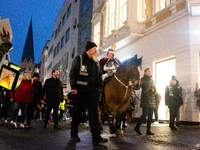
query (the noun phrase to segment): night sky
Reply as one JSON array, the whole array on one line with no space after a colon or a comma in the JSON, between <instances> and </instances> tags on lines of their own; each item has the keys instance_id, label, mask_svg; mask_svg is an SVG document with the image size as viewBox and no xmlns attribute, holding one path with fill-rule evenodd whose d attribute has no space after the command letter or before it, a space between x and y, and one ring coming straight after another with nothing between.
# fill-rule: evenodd
<instances>
[{"instance_id":1,"label":"night sky","mask_svg":"<svg viewBox=\"0 0 200 150\"><path fill-rule=\"evenodd\" d=\"M10 51L11 62L20 65L20 63L24 47L29 25L32 17L33 29L33 38L35 59L35 63L39 63L41 55L42 50L45 45L47 40L51 40L51 36L54 30L54 22L64 2L64 0L0 0L0 13L1 19L4 19L9 18L13 34L12 45L13 49L11 50Z\"/></svg>"}]
</instances>

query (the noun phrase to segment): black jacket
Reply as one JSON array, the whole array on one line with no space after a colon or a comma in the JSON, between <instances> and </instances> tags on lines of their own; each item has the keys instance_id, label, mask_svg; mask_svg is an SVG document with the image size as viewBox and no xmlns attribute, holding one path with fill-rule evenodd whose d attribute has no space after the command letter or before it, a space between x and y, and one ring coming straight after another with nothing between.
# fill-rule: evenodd
<instances>
[{"instance_id":1,"label":"black jacket","mask_svg":"<svg viewBox=\"0 0 200 150\"><path fill-rule=\"evenodd\" d=\"M59 103L63 101L63 95L62 82L58 79L60 78L56 78L56 79L52 77L52 78L47 79L45 82L43 89L43 98L46 92L46 100L44 100L48 103Z\"/></svg>"},{"instance_id":2,"label":"black jacket","mask_svg":"<svg viewBox=\"0 0 200 150\"><path fill-rule=\"evenodd\" d=\"M83 73L85 73L88 75L81 75L80 72L80 56L76 56L72 63L72 65L69 76L70 76L70 81L71 89L77 89L79 93L80 92L92 92L96 89L100 89L102 85L101 74L100 69L97 62L96 62L92 59L89 58L86 52L85 51L82 55L82 62L84 70ZM87 84L84 85L79 82L83 82Z\"/></svg>"},{"instance_id":3,"label":"black jacket","mask_svg":"<svg viewBox=\"0 0 200 150\"><path fill-rule=\"evenodd\" d=\"M142 84L141 82L142 91L141 98L141 102L140 107L145 108L154 108L156 107L155 94L156 90L154 82L151 78L152 77L150 77L145 74L141 80ZM152 89L154 89L154 92L152 92Z\"/></svg>"},{"instance_id":4,"label":"black jacket","mask_svg":"<svg viewBox=\"0 0 200 150\"><path fill-rule=\"evenodd\" d=\"M182 89L177 82L174 87L171 83L170 85L166 87L165 94L165 103L169 108L172 107L179 107L183 104L182 93Z\"/></svg>"},{"instance_id":5,"label":"black jacket","mask_svg":"<svg viewBox=\"0 0 200 150\"><path fill-rule=\"evenodd\" d=\"M32 85L34 90L34 95L32 99L31 98L31 102L35 102L39 103L41 99L42 100L45 99L41 96L43 96L42 93L42 83L39 81L34 81Z\"/></svg>"}]
</instances>

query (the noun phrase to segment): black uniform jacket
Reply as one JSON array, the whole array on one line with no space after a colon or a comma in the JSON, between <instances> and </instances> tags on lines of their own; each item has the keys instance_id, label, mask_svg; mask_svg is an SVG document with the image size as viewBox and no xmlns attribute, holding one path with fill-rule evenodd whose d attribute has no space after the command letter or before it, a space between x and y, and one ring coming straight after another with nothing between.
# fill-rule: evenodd
<instances>
[{"instance_id":1,"label":"black uniform jacket","mask_svg":"<svg viewBox=\"0 0 200 150\"><path fill-rule=\"evenodd\" d=\"M169 108L172 107L179 107L183 104L182 93L182 89L177 83L174 87L171 83L170 86L167 86L165 92L165 103Z\"/></svg>"},{"instance_id":2,"label":"black uniform jacket","mask_svg":"<svg viewBox=\"0 0 200 150\"><path fill-rule=\"evenodd\" d=\"M102 85L101 74L100 69L97 62L96 62L92 59L89 58L86 52L85 51L82 55L82 66L79 65L81 65L80 61L81 62L80 56L76 56L72 63L72 65L69 76L70 76L70 81L71 89L77 89L79 93L84 92L93 92L97 89L100 89ZM86 75L80 74L80 69L81 70L83 71L81 73L83 73Z\"/></svg>"}]
</instances>

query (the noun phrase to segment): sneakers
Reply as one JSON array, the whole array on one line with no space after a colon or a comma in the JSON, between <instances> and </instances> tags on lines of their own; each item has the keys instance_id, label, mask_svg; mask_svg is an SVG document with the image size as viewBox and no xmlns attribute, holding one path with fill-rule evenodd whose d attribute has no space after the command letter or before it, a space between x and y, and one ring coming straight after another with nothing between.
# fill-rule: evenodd
<instances>
[{"instance_id":1,"label":"sneakers","mask_svg":"<svg viewBox=\"0 0 200 150\"><path fill-rule=\"evenodd\" d=\"M80 138L77 136L79 135L75 136L71 136L71 141L78 142L80 142Z\"/></svg>"},{"instance_id":2,"label":"sneakers","mask_svg":"<svg viewBox=\"0 0 200 150\"><path fill-rule=\"evenodd\" d=\"M98 141L97 139L97 141L93 139L92 143L94 144L92 145L98 145L100 143L104 143L108 142L108 140L101 137L100 137Z\"/></svg>"},{"instance_id":3,"label":"sneakers","mask_svg":"<svg viewBox=\"0 0 200 150\"><path fill-rule=\"evenodd\" d=\"M7 120L3 120L5 121L3 122L7 124Z\"/></svg>"},{"instance_id":4,"label":"sneakers","mask_svg":"<svg viewBox=\"0 0 200 150\"><path fill-rule=\"evenodd\" d=\"M25 128L24 124L22 122L20 125L20 128Z\"/></svg>"},{"instance_id":5,"label":"sneakers","mask_svg":"<svg viewBox=\"0 0 200 150\"><path fill-rule=\"evenodd\" d=\"M13 120L11 120L10 123L11 125L13 122Z\"/></svg>"},{"instance_id":6,"label":"sneakers","mask_svg":"<svg viewBox=\"0 0 200 150\"><path fill-rule=\"evenodd\" d=\"M138 129L140 128L135 127L134 129L137 134L142 135L142 132Z\"/></svg>"},{"instance_id":7,"label":"sneakers","mask_svg":"<svg viewBox=\"0 0 200 150\"><path fill-rule=\"evenodd\" d=\"M17 123L15 122L14 121L11 125L12 128L15 129L17 128Z\"/></svg>"}]
</instances>

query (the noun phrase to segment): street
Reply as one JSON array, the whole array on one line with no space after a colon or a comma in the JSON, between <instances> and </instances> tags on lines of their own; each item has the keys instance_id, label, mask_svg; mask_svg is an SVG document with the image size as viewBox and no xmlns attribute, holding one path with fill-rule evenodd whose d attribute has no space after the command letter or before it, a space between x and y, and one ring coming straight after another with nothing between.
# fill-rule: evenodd
<instances>
[{"instance_id":1,"label":"street","mask_svg":"<svg viewBox=\"0 0 200 150\"><path fill-rule=\"evenodd\" d=\"M173 131L170 129L168 124L158 124L156 125L152 124L151 130L156 134L152 136L146 135L146 124L142 124L141 128L140 128L143 133L142 135L137 135L134 130L135 123L127 123L127 128L123 129L125 135L121 138L117 138L113 135L109 133L108 125L103 125L104 131L103 137L109 139L108 143L103 144L95 146L92 145L92 139L90 131L88 124L84 127L82 125L79 129L79 136L81 140L78 144L70 141L70 126L69 121L64 122L60 122L61 130L55 130L53 127L53 123L51 120L47 129L43 128L44 124L42 121L38 122L34 120L32 122L33 128L29 129L12 129L9 123L5 124L2 119L0 122L0 149L3 150L11 149L14 150L21 150L28 149L35 150L33 149L42 150L90 150L94 149L101 150L196 150L200 149L200 127L196 126L188 126L180 125L177 131Z\"/></svg>"}]
</instances>

